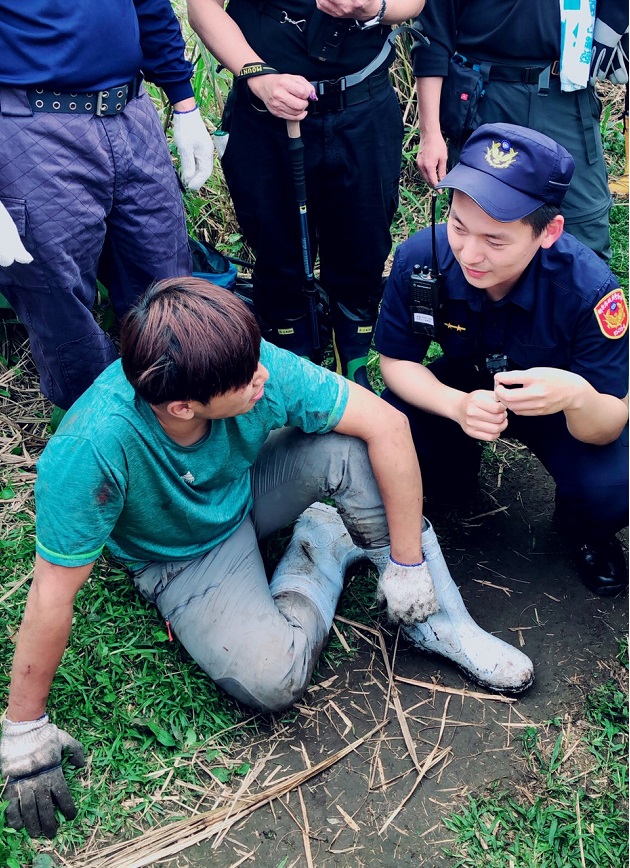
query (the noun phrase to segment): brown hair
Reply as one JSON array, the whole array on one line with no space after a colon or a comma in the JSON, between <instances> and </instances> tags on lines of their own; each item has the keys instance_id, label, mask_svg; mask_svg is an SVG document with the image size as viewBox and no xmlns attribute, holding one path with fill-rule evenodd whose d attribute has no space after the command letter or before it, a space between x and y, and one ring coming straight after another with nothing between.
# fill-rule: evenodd
<instances>
[{"instance_id":1,"label":"brown hair","mask_svg":"<svg viewBox=\"0 0 630 868\"><path fill-rule=\"evenodd\" d=\"M253 378L259 361L260 347L260 331L255 318L242 301L228 291L199 278L182 277L163 280L153 284L126 315L121 326L121 351L123 371L138 394L153 405L175 400L196 400L206 405L213 397L247 385Z\"/></svg>"}]
</instances>

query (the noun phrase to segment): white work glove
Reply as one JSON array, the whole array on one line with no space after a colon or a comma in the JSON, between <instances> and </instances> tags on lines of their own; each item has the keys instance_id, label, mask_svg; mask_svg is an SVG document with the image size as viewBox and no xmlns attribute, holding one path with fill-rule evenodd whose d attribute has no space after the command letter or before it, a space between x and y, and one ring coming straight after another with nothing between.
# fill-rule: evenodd
<instances>
[{"instance_id":1,"label":"white work glove","mask_svg":"<svg viewBox=\"0 0 630 868\"><path fill-rule=\"evenodd\" d=\"M181 171L184 182L191 190L198 190L212 174L214 146L212 139L203 121L198 107L193 110L180 113L176 111L173 118L173 137L181 162Z\"/></svg>"},{"instance_id":2,"label":"white work glove","mask_svg":"<svg viewBox=\"0 0 630 868\"><path fill-rule=\"evenodd\" d=\"M438 611L439 607L432 578L426 561L415 565L406 565L400 564L390 558L388 564L379 579L376 591L377 604L382 608L386 607L388 619L392 622L407 625L423 622Z\"/></svg>"},{"instance_id":3,"label":"white work glove","mask_svg":"<svg viewBox=\"0 0 630 868\"><path fill-rule=\"evenodd\" d=\"M591 57L590 84L594 85L596 81L610 80L614 84L628 84L628 30L623 34L618 33L598 17L595 22L593 37L593 45Z\"/></svg>"},{"instance_id":4,"label":"white work glove","mask_svg":"<svg viewBox=\"0 0 630 868\"><path fill-rule=\"evenodd\" d=\"M0 201L0 267L7 267L11 265L15 262L26 264L30 263L33 259L32 255L24 247L19 235L16 225L4 205Z\"/></svg>"},{"instance_id":5,"label":"white work glove","mask_svg":"<svg viewBox=\"0 0 630 868\"><path fill-rule=\"evenodd\" d=\"M8 780L3 796L9 803L6 812L6 822L10 828L20 829L24 826L30 836L53 838L58 827L54 806L69 820L74 819L77 812L61 768L61 759L64 748L68 748L70 761L76 768L84 766L84 754L82 745L67 733L49 722L48 715L37 720L14 723L5 718L2 723L2 737L0 743L0 764L2 776Z\"/></svg>"}]
</instances>

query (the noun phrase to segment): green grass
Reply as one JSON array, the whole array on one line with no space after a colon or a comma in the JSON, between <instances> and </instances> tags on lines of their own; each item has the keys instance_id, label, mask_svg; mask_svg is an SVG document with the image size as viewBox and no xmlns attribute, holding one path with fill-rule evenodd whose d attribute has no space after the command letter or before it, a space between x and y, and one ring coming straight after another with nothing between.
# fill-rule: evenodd
<instances>
[{"instance_id":1,"label":"green grass","mask_svg":"<svg viewBox=\"0 0 630 868\"><path fill-rule=\"evenodd\" d=\"M560 718L552 721L543 732L532 726L526 730L522 740L524 756L528 767L527 798L496 788L481 796L470 796L464 809L444 820L445 826L456 835L455 845L445 852L452 858L452 868L574 868L622 868L628 864L628 694L625 677L616 676L607 680L586 697L583 720L578 731L583 732L576 750ZM627 668L627 640L620 647L620 657Z\"/></svg>"},{"instance_id":2,"label":"green grass","mask_svg":"<svg viewBox=\"0 0 630 868\"><path fill-rule=\"evenodd\" d=\"M102 560L87 585L78 594L70 642L53 684L49 709L53 721L83 742L89 767L78 772L67 767L66 774L80 810L76 821L62 824L54 846L59 854L81 845L97 825L105 835L131 835L139 821L150 826L173 815L173 803L156 798L170 769L176 767L179 784L169 786L168 794L177 796L183 804L193 805L199 797L184 785L206 786L208 778L195 761L200 756L220 781L244 772L240 764L233 769L227 748L235 733L222 738L222 732L251 716L214 685L177 644L169 642L166 630L155 610L139 597L127 576ZM22 574L33 557L34 529L30 515L15 515L14 529L0 542L3 558L3 591ZM3 625L0 644L0 694L6 695L15 634L21 620L26 594L26 585L0 604L0 621ZM40 846L21 832L3 829L0 816L0 865L12 867L3 846L13 853L23 867Z\"/></svg>"}]
</instances>

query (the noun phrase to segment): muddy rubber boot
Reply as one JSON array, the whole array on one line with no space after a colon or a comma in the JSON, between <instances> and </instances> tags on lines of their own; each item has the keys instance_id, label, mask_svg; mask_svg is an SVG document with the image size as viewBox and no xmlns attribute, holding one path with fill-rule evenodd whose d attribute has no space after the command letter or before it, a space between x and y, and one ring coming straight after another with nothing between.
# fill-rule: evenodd
<instances>
[{"instance_id":1,"label":"muddy rubber boot","mask_svg":"<svg viewBox=\"0 0 630 868\"><path fill-rule=\"evenodd\" d=\"M460 593L451 577L432 526L423 519L422 548L433 580L440 609L425 622L402 628L403 634L418 648L444 657L455 663L470 678L491 690L518 693L528 688L534 680L533 665L530 659L522 652L479 627L467 611Z\"/></svg>"},{"instance_id":2,"label":"muddy rubber boot","mask_svg":"<svg viewBox=\"0 0 630 868\"><path fill-rule=\"evenodd\" d=\"M336 607L343 588L345 572L350 565L361 559L379 560L385 550L378 549L373 552L355 546L336 508L316 502L304 511L296 523L292 538L274 573L270 586L273 598L292 592L307 598L321 615L326 628L326 636L331 627Z\"/></svg>"},{"instance_id":3,"label":"muddy rubber boot","mask_svg":"<svg viewBox=\"0 0 630 868\"><path fill-rule=\"evenodd\" d=\"M366 388L373 391L368 378L367 369L368 354L371 346L376 317L370 316L368 309L352 311L344 305L335 302L331 306L331 311L333 334L333 344L336 367L336 372Z\"/></svg>"},{"instance_id":4,"label":"muddy rubber boot","mask_svg":"<svg viewBox=\"0 0 630 868\"><path fill-rule=\"evenodd\" d=\"M263 338L281 348L290 351L299 356L309 359L314 355L314 342L311 324L308 316L305 314L299 317L285 320L266 326L262 331Z\"/></svg>"},{"instance_id":5,"label":"muddy rubber boot","mask_svg":"<svg viewBox=\"0 0 630 868\"><path fill-rule=\"evenodd\" d=\"M610 192L615 195L623 197L628 197L629 193L629 140L628 115L626 115L624 119L625 157L625 173L615 180L610 181L609 186Z\"/></svg>"}]
</instances>

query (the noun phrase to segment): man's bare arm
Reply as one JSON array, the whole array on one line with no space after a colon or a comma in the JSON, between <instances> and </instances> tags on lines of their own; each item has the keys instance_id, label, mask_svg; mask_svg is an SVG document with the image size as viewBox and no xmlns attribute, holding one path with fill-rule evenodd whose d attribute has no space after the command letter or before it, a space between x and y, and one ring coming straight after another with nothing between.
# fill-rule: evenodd
<instances>
[{"instance_id":1,"label":"man's bare arm","mask_svg":"<svg viewBox=\"0 0 630 868\"><path fill-rule=\"evenodd\" d=\"M74 600L79 589L89 577L93 564L72 568L53 565L37 555L33 579L17 641L13 664L7 718L14 722L37 720L44 714L51 685L69 638L72 621Z\"/></svg>"},{"instance_id":2,"label":"man's bare arm","mask_svg":"<svg viewBox=\"0 0 630 868\"><path fill-rule=\"evenodd\" d=\"M420 139L420 143L417 156L417 165L424 179L429 186L436 187L439 182L446 174L448 152L446 143L441 132L439 119L441 94L443 82L443 77L416 77L416 86Z\"/></svg>"},{"instance_id":3,"label":"man's bare arm","mask_svg":"<svg viewBox=\"0 0 630 868\"><path fill-rule=\"evenodd\" d=\"M421 562L422 482L416 454L406 417L396 409L365 389L349 382L350 394L347 406L342 418L335 430L340 433L358 437L366 442L371 464L381 492L388 521L392 558L404 564L415 564Z\"/></svg>"},{"instance_id":4,"label":"man's bare arm","mask_svg":"<svg viewBox=\"0 0 630 868\"><path fill-rule=\"evenodd\" d=\"M188 15L191 26L216 58L236 76L245 64L258 61L265 63L266 59L257 54L249 44L240 28L224 9L223 0L188 0ZM276 116L288 120L301 120L305 117L309 96L313 89L309 82L303 76L284 74L268 74L247 79L246 85L256 97L262 100L269 111Z\"/></svg>"}]
</instances>

